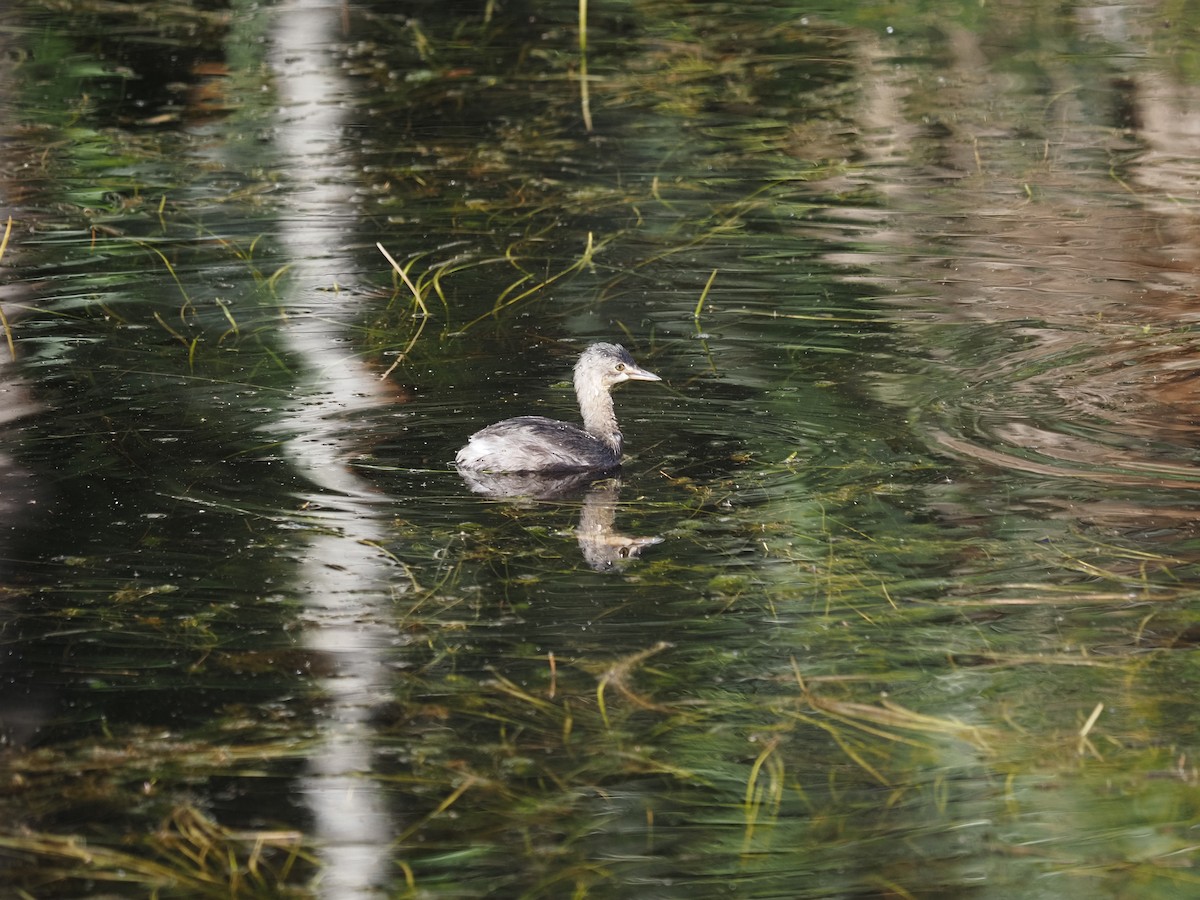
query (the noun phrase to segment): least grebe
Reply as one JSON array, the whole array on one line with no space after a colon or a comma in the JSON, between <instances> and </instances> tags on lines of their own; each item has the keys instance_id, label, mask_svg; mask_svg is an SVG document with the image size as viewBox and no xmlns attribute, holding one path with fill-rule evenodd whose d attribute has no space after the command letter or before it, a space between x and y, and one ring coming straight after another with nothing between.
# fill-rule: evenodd
<instances>
[{"instance_id":1,"label":"least grebe","mask_svg":"<svg viewBox=\"0 0 1200 900\"><path fill-rule=\"evenodd\" d=\"M468 471L508 472L538 472L607 471L619 467L622 450L622 436L617 424L610 392L613 387L628 380L659 381L659 377L639 367L623 346L599 342L587 348L578 360L574 370L574 385L585 428L541 416L524 416L504 420L473 434L456 456L457 466Z\"/></svg>"}]
</instances>

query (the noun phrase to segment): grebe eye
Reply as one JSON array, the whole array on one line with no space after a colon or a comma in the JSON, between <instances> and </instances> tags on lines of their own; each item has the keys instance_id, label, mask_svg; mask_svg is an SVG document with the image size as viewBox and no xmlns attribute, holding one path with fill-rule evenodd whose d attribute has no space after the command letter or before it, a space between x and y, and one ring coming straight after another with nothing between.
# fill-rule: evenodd
<instances>
[{"instance_id":1,"label":"grebe eye","mask_svg":"<svg viewBox=\"0 0 1200 900\"><path fill-rule=\"evenodd\" d=\"M616 371L624 371L625 367L625 363L617 363L615 367Z\"/></svg>"}]
</instances>

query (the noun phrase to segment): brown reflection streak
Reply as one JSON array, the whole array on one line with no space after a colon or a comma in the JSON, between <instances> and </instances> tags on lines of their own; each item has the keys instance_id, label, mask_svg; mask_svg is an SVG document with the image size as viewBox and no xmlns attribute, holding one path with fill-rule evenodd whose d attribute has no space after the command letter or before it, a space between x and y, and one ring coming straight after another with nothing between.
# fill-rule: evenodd
<instances>
[{"instance_id":1,"label":"brown reflection streak","mask_svg":"<svg viewBox=\"0 0 1200 900\"><path fill-rule=\"evenodd\" d=\"M847 278L896 290L899 306L919 309L938 325L967 326L978 342L992 334L997 342L980 353L936 335L921 344L945 351L932 366L952 370L963 386L961 396L943 398L926 437L950 453L1008 470L1121 486L1191 490L1200 487L1200 470L1189 464L1200 444L1200 340L1183 329L1200 319L1200 212L1195 201L1200 182L1195 150L1200 134L1200 87L1186 83L1141 53L1113 66L1112 80L1081 91L1071 68L1046 57L1045 86L1032 87L1014 76L1005 59L1030 12L1015 8L979 33L946 26L943 49L949 61L935 91L892 62L887 46L863 44L859 59L866 85L856 114L869 187L888 200L888 208L846 214L876 245L865 251L840 249L826 259L855 269ZM1083 39L1152 47L1152 18L1129 17L1129 31L1110 35L1084 10L1062 23ZM912 402L901 386L891 390L891 401ZM1040 462L1006 450L1045 456ZM1131 517L1151 511L1130 506ZM1016 30L1005 39L1006 20Z\"/></svg>"},{"instance_id":2,"label":"brown reflection streak","mask_svg":"<svg viewBox=\"0 0 1200 900\"><path fill-rule=\"evenodd\" d=\"M1111 484L1188 489L1200 489L1200 481L1184 481L1171 478L1154 478L1131 474L1107 472L1061 466L1035 462L982 446L935 429L932 433L936 445L959 456L977 460L1002 468L1055 477L1076 478ZM1181 475L1200 476L1200 472L1180 467L1174 470ZM1155 466L1161 470L1170 467Z\"/></svg>"}]
</instances>

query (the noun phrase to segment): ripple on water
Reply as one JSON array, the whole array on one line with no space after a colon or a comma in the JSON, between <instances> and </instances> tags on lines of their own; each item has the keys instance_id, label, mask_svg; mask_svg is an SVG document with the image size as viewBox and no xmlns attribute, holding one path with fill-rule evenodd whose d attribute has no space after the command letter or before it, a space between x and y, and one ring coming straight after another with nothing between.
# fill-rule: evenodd
<instances>
[{"instance_id":1,"label":"ripple on water","mask_svg":"<svg viewBox=\"0 0 1200 900\"><path fill-rule=\"evenodd\" d=\"M980 343L973 334L971 345L1003 348L962 369L956 394L939 393L923 417L929 438L945 452L1007 470L1116 486L1185 489L1200 488L1197 403L1200 393L1198 340L1188 334L1154 334L1134 326L1072 330L1045 327L990 325L994 340ZM1014 338L1023 346L1013 349Z\"/></svg>"}]
</instances>

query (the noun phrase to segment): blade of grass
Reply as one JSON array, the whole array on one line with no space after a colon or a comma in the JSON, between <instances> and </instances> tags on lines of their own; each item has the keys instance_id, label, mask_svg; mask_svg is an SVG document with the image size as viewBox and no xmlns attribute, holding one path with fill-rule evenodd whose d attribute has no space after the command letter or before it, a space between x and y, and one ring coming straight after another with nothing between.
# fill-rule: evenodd
<instances>
[{"instance_id":1,"label":"blade of grass","mask_svg":"<svg viewBox=\"0 0 1200 900\"><path fill-rule=\"evenodd\" d=\"M580 59L581 111L586 132L590 134L594 131L590 108L590 100L587 67L587 0L579 0L579 37Z\"/></svg>"},{"instance_id":2,"label":"blade of grass","mask_svg":"<svg viewBox=\"0 0 1200 900\"><path fill-rule=\"evenodd\" d=\"M421 314L421 321L415 333L405 347L397 356L391 366L380 376L380 380L386 379L407 356L419 339L429 319L429 311L419 288L413 282L405 271L380 242L376 242L376 247L386 259L413 295L414 301Z\"/></svg>"},{"instance_id":3,"label":"blade of grass","mask_svg":"<svg viewBox=\"0 0 1200 900\"><path fill-rule=\"evenodd\" d=\"M6 315L1 305L0 307L0 324L3 328L11 356L14 360L16 359L15 346L11 328ZM10 214L7 221L3 237L0 241L0 260L2 260L9 241L12 227L12 218Z\"/></svg>"}]
</instances>

